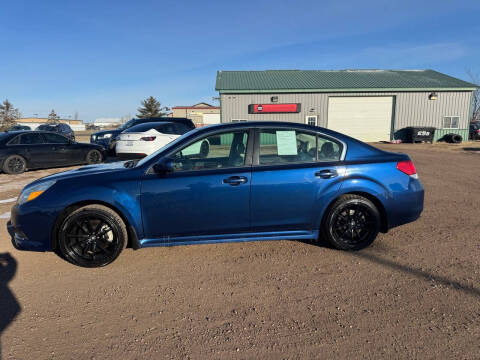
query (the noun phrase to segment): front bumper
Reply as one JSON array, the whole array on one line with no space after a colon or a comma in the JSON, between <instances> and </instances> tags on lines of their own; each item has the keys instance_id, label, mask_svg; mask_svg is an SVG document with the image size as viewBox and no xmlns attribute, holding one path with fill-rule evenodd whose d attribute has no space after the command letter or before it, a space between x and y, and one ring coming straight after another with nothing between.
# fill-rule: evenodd
<instances>
[{"instance_id":1,"label":"front bumper","mask_svg":"<svg viewBox=\"0 0 480 360\"><path fill-rule=\"evenodd\" d=\"M116 140L114 138L110 138L104 139L105 138L99 139L95 139L92 137L91 136L90 143L102 146L109 154L115 151Z\"/></svg>"},{"instance_id":2,"label":"front bumper","mask_svg":"<svg viewBox=\"0 0 480 360\"><path fill-rule=\"evenodd\" d=\"M19 211L19 206L15 205L11 211L11 217L7 224L7 229L11 237L12 244L17 250L40 251L47 251L51 249L50 238L51 220L46 216L38 212L38 209L32 209L35 211Z\"/></svg>"}]
</instances>

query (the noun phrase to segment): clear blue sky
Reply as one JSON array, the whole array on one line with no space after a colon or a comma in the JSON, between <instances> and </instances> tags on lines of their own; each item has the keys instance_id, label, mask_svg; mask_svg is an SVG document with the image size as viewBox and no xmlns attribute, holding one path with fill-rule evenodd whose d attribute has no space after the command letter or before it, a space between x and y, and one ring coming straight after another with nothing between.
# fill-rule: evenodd
<instances>
[{"instance_id":1,"label":"clear blue sky","mask_svg":"<svg viewBox=\"0 0 480 360\"><path fill-rule=\"evenodd\" d=\"M433 1L406 0L352 1L289 0L271 1L256 0L228 1L81 0L17 1L3 2L0 12L0 31L2 42L0 61L0 100L7 98L26 116L46 116L53 107L62 116L73 115L77 110L81 119L92 121L98 117L117 117L135 114L140 101L153 94L165 105L187 105L202 101L213 102L216 70L313 69L421 69L430 68L467 80L466 69L480 74L480 1L441 0Z\"/></svg>"}]
</instances>

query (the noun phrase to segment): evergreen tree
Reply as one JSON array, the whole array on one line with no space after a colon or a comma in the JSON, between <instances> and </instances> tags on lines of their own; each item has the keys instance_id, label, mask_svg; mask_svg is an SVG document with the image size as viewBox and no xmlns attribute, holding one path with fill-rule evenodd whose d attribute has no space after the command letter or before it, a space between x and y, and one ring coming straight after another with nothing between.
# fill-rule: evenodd
<instances>
[{"instance_id":1,"label":"evergreen tree","mask_svg":"<svg viewBox=\"0 0 480 360\"><path fill-rule=\"evenodd\" d=\"M143 101L141 107L137 108L138 112L137 117L140 118L161 117L166 115L170 108L166 107L162 107L160 102L152 96Z\"/></svg>"},{"instance_id":2,"label":"evergreen tree","mask_svg":"<svg viewBox=\"0 0 480 360\"><path fill-rule=\"evenodd\" d=\"M52 109L48 117L47 123L55 124L59 122L60 118L53 109Z\"/></svg>"},{"instance_id":3,"label":"evergreen tree","mask_svg":"<svg viewBox=\"0 0 480 360\"><path fill-rule=\"evenodd\" d=\"M5 131L12 126L16 125L16 120L20 118L22 116L21 115L18 109L13 107L13 106L7 99L2 103L0 103L0 131Z\"/></svg>"}]
</instances>

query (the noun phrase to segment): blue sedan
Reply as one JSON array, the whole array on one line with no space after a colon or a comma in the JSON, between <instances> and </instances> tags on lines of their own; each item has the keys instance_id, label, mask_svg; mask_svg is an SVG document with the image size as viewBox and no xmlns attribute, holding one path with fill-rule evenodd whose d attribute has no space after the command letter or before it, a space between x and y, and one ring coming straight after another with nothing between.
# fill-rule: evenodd
<instances>
[{"instance_id":1,"label":"blue sedan","mask_svg":"<svg viewBox=\"0 0 480 360\"><path fill-rule=\"evenodd\" d=\"M244 122L209 126L189 132L156 152L140 160L88 166L52 175L35 181L25 187L12 210L8 228L14 246L20 250L54 251L73 264L86 267L104 266L115 260L127 245L137 249L145 247L288 239L294 240L323 239L342 250L358 250L370 245L379 233L418 219L423 209L424 192L411 159L404 154L386 152L339 133L322 128L302 124L279 122ZM210 144L208 152L197 151L205 140Z\"/></svg>"}]
</instances>

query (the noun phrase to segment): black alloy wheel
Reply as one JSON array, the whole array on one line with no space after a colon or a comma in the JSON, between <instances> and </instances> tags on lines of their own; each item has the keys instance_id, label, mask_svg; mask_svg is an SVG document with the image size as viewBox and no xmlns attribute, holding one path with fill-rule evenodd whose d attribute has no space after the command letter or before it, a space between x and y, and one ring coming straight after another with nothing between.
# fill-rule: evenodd
<instances>
[{"instance_id":1,"label":"black alloy wheel","mask_svg":"<svg viewBox=\"0 0 480 360\"><path fill-rule=\"evenodd\" d=\"M100 151L93 149L88 152L87 155L86 159L88 164L97 164L102 162L102 155Z\"/></svg>"},{"instance_id":2,"label":"black alloy wheel","mask_svg":"<svg viewBox=\"0 0 480 360\"><path fill-rule=\"evenodd\" d=\"M18 174L23 173L26 169L26 161L22 156L18 155L10 155L5 161L3 167L3 171L8 174Z\"/></svg>"},{"instance_id":3,"label":"black alloy wheel","mask_svg":"<svg viewBox=\"0 0 480 360\"><path fill-rule=\"evenodd\" d=\"M332 206L327 216L322 230L325 237L334 247L344 250L358 250L367 247L374 241L380 230L380 215L378 210L370 200L356 195L346 195L339 198Z\"/></svg>"},{"instance_id":4,"label":"black alloy wheel","mask_svg":"<svg viewBox=\"0 0 480 360\"><path fill-rule=\"evenodd\" d=\"M73 264L84 267L99 267L107 265L115 260L126 246L128 237L125 224L118 214L111 209L101 205L88 205L72 212L66 217L61 226L58 233L58 248L60 255Z\"/></svg>"}]
</instances>

